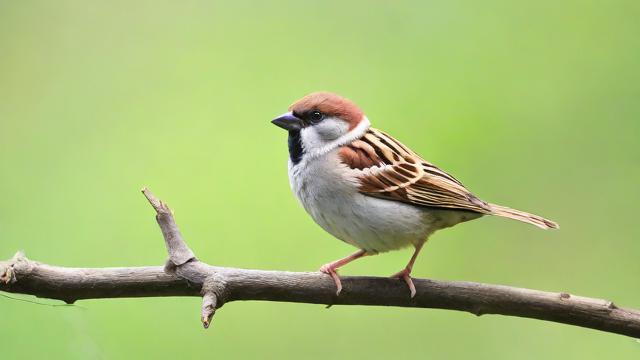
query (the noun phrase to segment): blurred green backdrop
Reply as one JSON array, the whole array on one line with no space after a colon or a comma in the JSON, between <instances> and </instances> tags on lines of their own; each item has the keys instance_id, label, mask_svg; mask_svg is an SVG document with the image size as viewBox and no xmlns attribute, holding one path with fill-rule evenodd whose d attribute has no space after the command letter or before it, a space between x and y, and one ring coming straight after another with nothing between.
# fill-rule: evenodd
<instances>
[{"instance_id":1,"label":"blurred green backdrop","mask_svg":"<svg viewBox=\"0 0 640 360\"><path fill-rule=\"evenodd\" d=\"M386 130L433 162L456 175L482 198L544 215L561 223L561 231L544 232L523 224L496 218L478 220L435 235L417 263L415 276L497 283L613 299L622 306L640 307L640 245L637 218L640 175L640 42L640 3L636 1L465 1L332 2L78 1L0 1L0 257L8 258L22 248L31 259L67 266L117 266L162 264L166 253L151 210L138 190L145 184L172 206L186 238L199 257L215 265L308 271L353 250L321 230L304 212L288 189L286 135L268 122L296 99L313 90L332 90L359 102L375 126ZM640 344L630 338L546 322L496 316L480 317L451 311L305 305L254 302L229 304L217 314L212 329L204 331L198 321L199 298L169 298L80 301L76 307L41 306L0 297L0 356L4 359L34 358L87 359L228 357L233 358L422 358L537 359L541 358L634 359L640 358ZM406 250L358 261L342 270L344 274L388 275L400 269L411 254Z\"/></svg>"}]
</instances>

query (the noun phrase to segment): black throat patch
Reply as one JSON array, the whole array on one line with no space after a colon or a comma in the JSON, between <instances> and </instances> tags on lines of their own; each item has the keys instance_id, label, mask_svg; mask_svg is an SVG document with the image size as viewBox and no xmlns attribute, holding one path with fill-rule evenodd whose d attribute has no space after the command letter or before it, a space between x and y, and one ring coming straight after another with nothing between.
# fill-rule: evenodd
<instances>
[{"instance_id":1,"label":"black throat patch","mask_svg":"<svg viewBox=\"0 0 640 360\"><path fill-rule=\"evenodd\" d=\"M288 138L288 147L289 151L290 159L294 165L298 164L302 159L304 152L302 145L300 130L293 130L289 131Z\"/></svg>"}]
</instances>

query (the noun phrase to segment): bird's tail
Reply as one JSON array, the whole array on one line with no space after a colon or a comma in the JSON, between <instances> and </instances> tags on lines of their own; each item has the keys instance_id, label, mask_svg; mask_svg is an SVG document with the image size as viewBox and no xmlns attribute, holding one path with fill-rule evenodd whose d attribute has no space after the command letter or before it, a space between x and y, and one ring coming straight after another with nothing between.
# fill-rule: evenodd
<instances>
[{"instance_id":1,"label":"bird's tail","mask_svg":"<svg viewBox=\"0 0 640 360\"><path fill-rule=\"evenodd\" d=\"M558 224L550 220L544 218L540 216L494 204L488 204L491 210L490 214L493 215L509 218L517 220L534 225L540 228L545 229L555 229L560 228Z\"/></svg>"}]
</instances>

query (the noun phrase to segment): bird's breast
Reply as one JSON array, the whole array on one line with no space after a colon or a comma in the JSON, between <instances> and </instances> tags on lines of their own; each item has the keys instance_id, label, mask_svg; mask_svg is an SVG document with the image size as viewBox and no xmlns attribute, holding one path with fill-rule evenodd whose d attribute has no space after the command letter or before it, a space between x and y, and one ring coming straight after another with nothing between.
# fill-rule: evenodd
<instances>
[{"instance_id":1,"label":"bird's breast","mask_svg":"<svg viewBox=\"0 0 640 360\"><path fill-rule=\"evenodd\" d=\"M428 235L439 227L437 214L406 204L364 195L358 191L357 173L340 162L337 151L311 161L303 160L297 164L289 163L289 177L292 190L305 209L322 228L337 238L362 249L373 252L381 252L417 244L425 240Z\"/></svg>"},{"instance_id":2,"label":"bird's breast","mask_svg":"<svg viewBox=\"0 0 640 360\"><path fill-rule=\"evenodd\" d=\"M326 212L333 211L344 210L350 206L349 204L353 199L353 195L357 193L358 184L356 178L348 174L348 168L339 162L337 155L328 154L312 161L304 161L294 165L291 161L289 165L289 179L292 190L305 209L309 212L314 219L321 218Z\"/></svg>"}]
</instances>

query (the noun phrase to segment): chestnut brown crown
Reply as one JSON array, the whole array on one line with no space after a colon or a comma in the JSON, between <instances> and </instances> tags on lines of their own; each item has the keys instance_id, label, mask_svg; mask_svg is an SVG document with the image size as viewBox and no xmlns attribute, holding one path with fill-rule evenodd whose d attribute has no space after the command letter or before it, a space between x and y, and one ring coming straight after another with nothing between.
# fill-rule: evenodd
<instances>
[{"instance_id":1,"label":"chestnut brown crown","mask_svg":"<svg viewBox=\"0 0 640 360\"><path fill-rule=\"evenodd\" d=\"M363 111L353 102L339 95L329 92L315 92L305 96L291 105L288 110L297 116L312 111L318 111L329 117L333 117L341 119L349 123L349 129L353 129L363 119L364 115Z\"/></svg>"}]
</instances>

